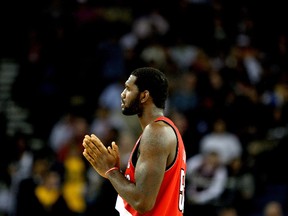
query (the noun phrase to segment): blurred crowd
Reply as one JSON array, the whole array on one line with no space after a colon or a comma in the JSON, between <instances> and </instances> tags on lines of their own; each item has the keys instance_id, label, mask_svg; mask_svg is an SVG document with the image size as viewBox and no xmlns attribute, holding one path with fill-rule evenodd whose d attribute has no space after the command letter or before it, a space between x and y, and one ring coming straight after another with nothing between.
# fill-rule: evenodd
<instances>
[{"instance_id":1,"label":"blurred crowd","mask_svg":"<svg viewBox=\"0 0 288 216\"><path fill-rule=\"evenodd\" d=\"M114 209L116 194L109 182L99 176L82 157L82 141L85 134L96 133L107 146L114 140L119 144L121 153L121 166L125 169L129 153L141 130L136 118L121 115L120 96L124 83L131 71L138 67L151 66L159 68L169 77L170 87L165 114L174 121L182 133L187 153L186 204L184 215L235 216L286 216L288 212L288 174L285 167L288 162L288 19L283 2L211 0L140 0L136 1L110 0L37 0L19 1L2 2L1 9L0 68L0 216L45 215L63 214L67 216L85 216L96 215L105 210L107 216L118 215Z\"/></svg>"}]
</instances>

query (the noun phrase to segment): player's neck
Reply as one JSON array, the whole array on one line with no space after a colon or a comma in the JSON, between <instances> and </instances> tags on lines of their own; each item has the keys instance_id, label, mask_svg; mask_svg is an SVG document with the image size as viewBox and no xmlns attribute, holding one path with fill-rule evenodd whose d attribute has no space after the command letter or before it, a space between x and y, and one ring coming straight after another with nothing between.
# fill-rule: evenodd
<instances>
[{"instance_id":1,"label":"player's neck","mask_svg":"<svg viewBox=\"0 0 288 216\"><path fill-rule=\"evenodd\" d=\"M157 118L164 115L163 109L158 108L154 106L150 109L145 109L143 112L141 116L138 116L139 118L140 123L143 130L148 124L149 124L155 120Z\"/></svg>"}]
</instances>

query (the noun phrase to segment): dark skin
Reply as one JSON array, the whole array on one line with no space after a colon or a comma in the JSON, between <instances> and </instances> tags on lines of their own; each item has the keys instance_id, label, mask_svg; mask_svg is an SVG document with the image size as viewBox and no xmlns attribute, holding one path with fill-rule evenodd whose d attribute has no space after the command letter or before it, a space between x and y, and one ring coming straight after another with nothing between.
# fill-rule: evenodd
<instances>
[{"instance_id":1,"label":"dark skin","mask_svg":"<svg viewBox=\"0 0 288 216\"><path fill-rule=\"evenodd\" d=\"M139 104L140 110L137 114L143 131L138 154L137 164L135 168L135 183L129 182L119 170L114 170L105 175L106 171L113 167L120 167L120 156L117 144L113 142L106 148L104 144L94 134L85 136L83 143L84 148L83 155L100 175L109 180L120 196L124 199L136 210L142 214L151 210L154 206L164 175L166 168L173 163L175 157L177 141L176 136L172 128L162 121L154 122L156 118L164 115L163 110L156 107L148 91L139 92L138 88L135 84L136 77L131 75L125 83L125 88L121 94L122 103L121 105L122 111L129 107L136 97L139 97Z\"/></svg>"}]
</instances>

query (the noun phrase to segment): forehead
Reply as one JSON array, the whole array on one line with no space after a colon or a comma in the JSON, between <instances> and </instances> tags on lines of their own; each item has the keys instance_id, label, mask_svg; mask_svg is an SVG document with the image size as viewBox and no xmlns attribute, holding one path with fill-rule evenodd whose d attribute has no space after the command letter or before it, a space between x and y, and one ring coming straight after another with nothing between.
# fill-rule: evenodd
<instances>
[{"instance_id":1,"label":"forehead","mask_svg":"<svg viewBox=\"0 0 288 216\"><path fill-rule=\"evenodd\" d=\"M137 76L131 75L130 75L126 82L125 81L126 86L130 86L130 87L134 85L135 85L136 77Z\"/></svg>"}]
</instances>

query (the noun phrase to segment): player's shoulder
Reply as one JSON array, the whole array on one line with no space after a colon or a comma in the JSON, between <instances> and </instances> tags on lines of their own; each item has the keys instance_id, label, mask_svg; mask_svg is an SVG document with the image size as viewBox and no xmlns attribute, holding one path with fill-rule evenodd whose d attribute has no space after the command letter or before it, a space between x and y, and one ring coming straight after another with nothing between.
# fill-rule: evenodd
<instances>
[{"instance_id":1,"label":"player's shoulder","mask_svg":"<svg viewBox=\"0 0 288 216\"><path fill-rule=\"evenodd\" d=\"M145 150L153 151L157 152L161 151L164 155L165 152L168 153L170 149L171 145L173 145L174 144L176 139L174 134L173 136L173 129L169 129L172 127L166 125L162 122L152 122L144 128L141 139L141 143L140 148L144 148L145 145Z\"/></svg>"},{"instance_id":2,"label":"player's shoulder","mask_svg":"<svg viewBox=\"0 0 288 216\"><path fill-rule=\"evenodd\" d=\"M175 136L175 134L172 127L168 124L162 121L158 121L156 122L152 122L144 128L142 136L149 139L154 137L157 138L163 138L160 140L164 140L168 141L171 139L173 140Z\"/></svg>"},{"instance_id":3,"label":"player's shoulder","mask_svg":"<svg viewBox=\"0 0 288 216\"><path fill-rule=\"evenodd\" d=\"M172 129L170 125L165 122L161 121L156 121L152 122L145 127L145 130L150 132L152 133L158 132L156 133L162 132L164 133L170 130L171 129Z\"/></svg>"}]
</instances>

